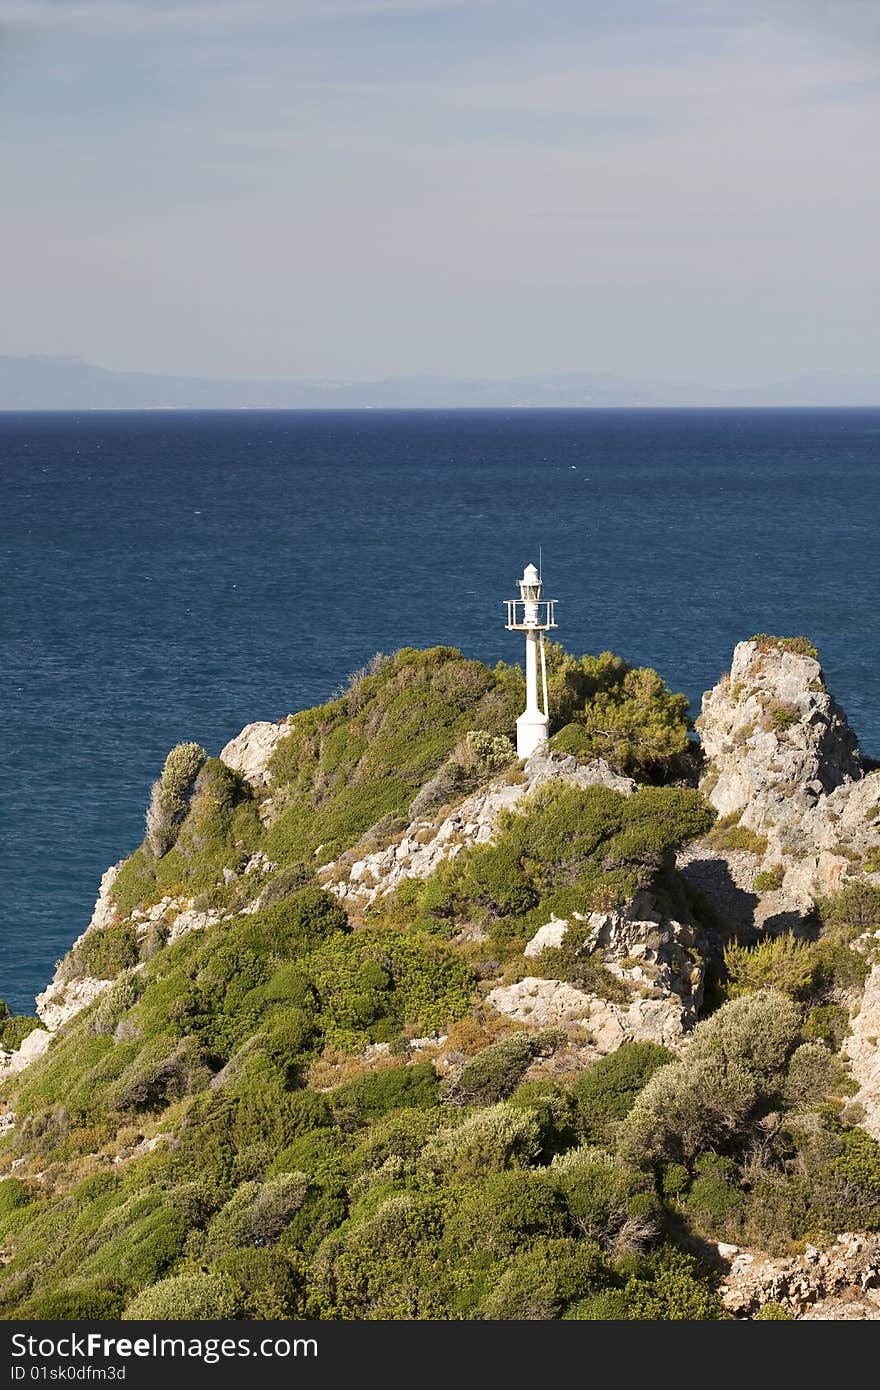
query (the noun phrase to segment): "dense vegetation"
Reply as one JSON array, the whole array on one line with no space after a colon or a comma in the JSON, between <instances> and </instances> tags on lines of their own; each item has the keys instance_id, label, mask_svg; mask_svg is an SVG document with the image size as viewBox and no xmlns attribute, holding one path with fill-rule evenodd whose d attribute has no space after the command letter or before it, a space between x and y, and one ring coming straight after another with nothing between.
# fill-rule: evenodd
<instances>
[{"instance_id":1,"label":"dense vegetation","mask_svg":"<svg viewBox=\"0 0 880 1390\"><path fill-rule=\"evenodd\" d=\"M687 697L670 692L656 671L649 668L634 668L608 651L597 657L574 658L554 643L549 649L550 671L548 690L553 720L553 746L587 761L601 756L618 771L643 779L665 780L684 769L688 742Z\"/></svg>"},{"instance_id":2,"label":"dense vegetation","mask_svg":"<svg viewBox=\"0 0 880 1390\"><path fill-rule=\"evenodd\" d=\"M117 922L88 934L62 966L65 979L85 974L113 982L55 1038L46 1055L5 1087L18 1124L0 1145L0 1315L45 1318L443 1318L698 1319L723 1317L710 1269L696 1255L704 1238L759 1242L769 1249L842 1227L880 1230L880 1147L852 1123L838 1049L847 1021L838 994L863 968L851 940L880 918L880 895L863 886L824 905L820 939L728 947L715 1003L681 1060L655 1044L630 1044L583 1068L564 1029L525 1029L485 1006L486 990L540 969L611 997L625 987L591 957L577 928L539 963L521 956L527 937L550 916L614 907L646 888L685 917L695 910L672 866L676 848L710 828L714 817L692 788L649 784L628 798L600 787L548 786L503 820L494 842L465 850L425 882L410 881L355 924L315 878L316 867L340 853L387 842L415 814L430 816L491 777L519 776L507 741L522 697L519 674L440 649L381 659L334 702L296 716L274 755L271 802L193 744L171 756L154 791L146 840L116 880ZM563 730L584 730L583 751L595 756L597 729L619 730L601 755L660 784L679 778L686 707L655 678L606 656L554 663L554 693ZM130 909L178 892L224 910L225 919L169 942L177 910L130 922ZM258 850L267 860L241 874Z\"/></svg>"}]
</instances>

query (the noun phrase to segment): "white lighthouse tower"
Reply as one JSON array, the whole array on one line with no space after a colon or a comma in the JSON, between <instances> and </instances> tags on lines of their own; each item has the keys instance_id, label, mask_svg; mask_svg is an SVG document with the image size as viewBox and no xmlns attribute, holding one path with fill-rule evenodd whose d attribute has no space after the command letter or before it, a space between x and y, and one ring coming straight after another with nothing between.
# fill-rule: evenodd
<instances>
[{"instance_id":1,"label":"white lighthouse tower","mask_svg":"<svg viewBox=\"0 0 880 1390\"><path fill-rule=\"evenodd\" d=\"M544 599L542 581L537 567L531 563L525 568L522 578L517 581L520 592L520 598L507 600L507 629L526 632L526 708L516 721L518 759L528 758L534 750L549 738L549 726L544 635L546 631L557 626L555 619L555 606L557 601ZM543 711L538 701L538 657L540 651L542 680Z\"/></svg>"}]
</instances>

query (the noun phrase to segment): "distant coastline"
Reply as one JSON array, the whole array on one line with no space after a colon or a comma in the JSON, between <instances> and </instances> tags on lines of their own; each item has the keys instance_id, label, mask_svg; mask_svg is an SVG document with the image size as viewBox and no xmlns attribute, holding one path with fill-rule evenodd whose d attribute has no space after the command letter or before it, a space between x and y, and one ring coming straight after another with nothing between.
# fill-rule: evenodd
<instances>
[{"instance_id":1,"label":"distant coastline","mask_svg":"<svg viewBox=\"0 0 880 1390\"><path fill-rule=\"evenodd\" d=\"M720 409L875 408L880 406L880 376L815 372L770 385L721 388L690 383L629 378L602 373L579 373L499 379L419 376L391 377L364 382L336 380L240 380L114 371L71 356L0 356L0 411L131 410L243 410L522 409Z\"/></svg>"}]
</instances>

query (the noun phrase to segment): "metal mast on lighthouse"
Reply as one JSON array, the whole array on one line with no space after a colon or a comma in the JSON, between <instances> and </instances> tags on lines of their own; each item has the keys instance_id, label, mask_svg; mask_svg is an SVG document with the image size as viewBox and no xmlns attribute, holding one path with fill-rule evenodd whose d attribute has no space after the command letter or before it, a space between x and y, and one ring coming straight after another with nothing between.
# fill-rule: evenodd
<instances>
[{"instance_id":1,"label":"metal mast on lighthouse","mask_svg":"<svg viewBox=\"0 0 880 1390\"><path fill-rule=\"evenodd\" d=\"M544 638L545 631L557 626L555 619L556 600L544 599L542 581L537 567L530 563L525 569L522 578L517 581L520 592L520 598L507 600L507 630L526 632L526 708L516 721L518 758L525 759L549 738L549 726ZM538 659L539 647L542 674L543 711L538 700Z\"/></svg>"}]
</instances>

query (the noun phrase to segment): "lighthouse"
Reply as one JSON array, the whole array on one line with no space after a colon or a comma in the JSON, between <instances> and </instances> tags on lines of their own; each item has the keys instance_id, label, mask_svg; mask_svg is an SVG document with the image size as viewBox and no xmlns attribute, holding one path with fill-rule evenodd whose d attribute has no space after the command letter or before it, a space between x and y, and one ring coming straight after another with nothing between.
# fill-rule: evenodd
<instances>
[{"instance_id":1,"label":"lighthouse","mask_svg":"<svg viewBox=\"0 0 880 1390\"><path fill-rule=\"evenodd\" d=\"M526 708L516 721L518 758L524 759L549 738L549 726L544 633L555 626L555 600L544 599L541 576L535 564L528 564L517 583L520 591L520 598L507 600L507 630L524 631L526 636ZM539 651L542 678L543 710L538 702L538 665Z\"/></svg>"}]
</instances>

